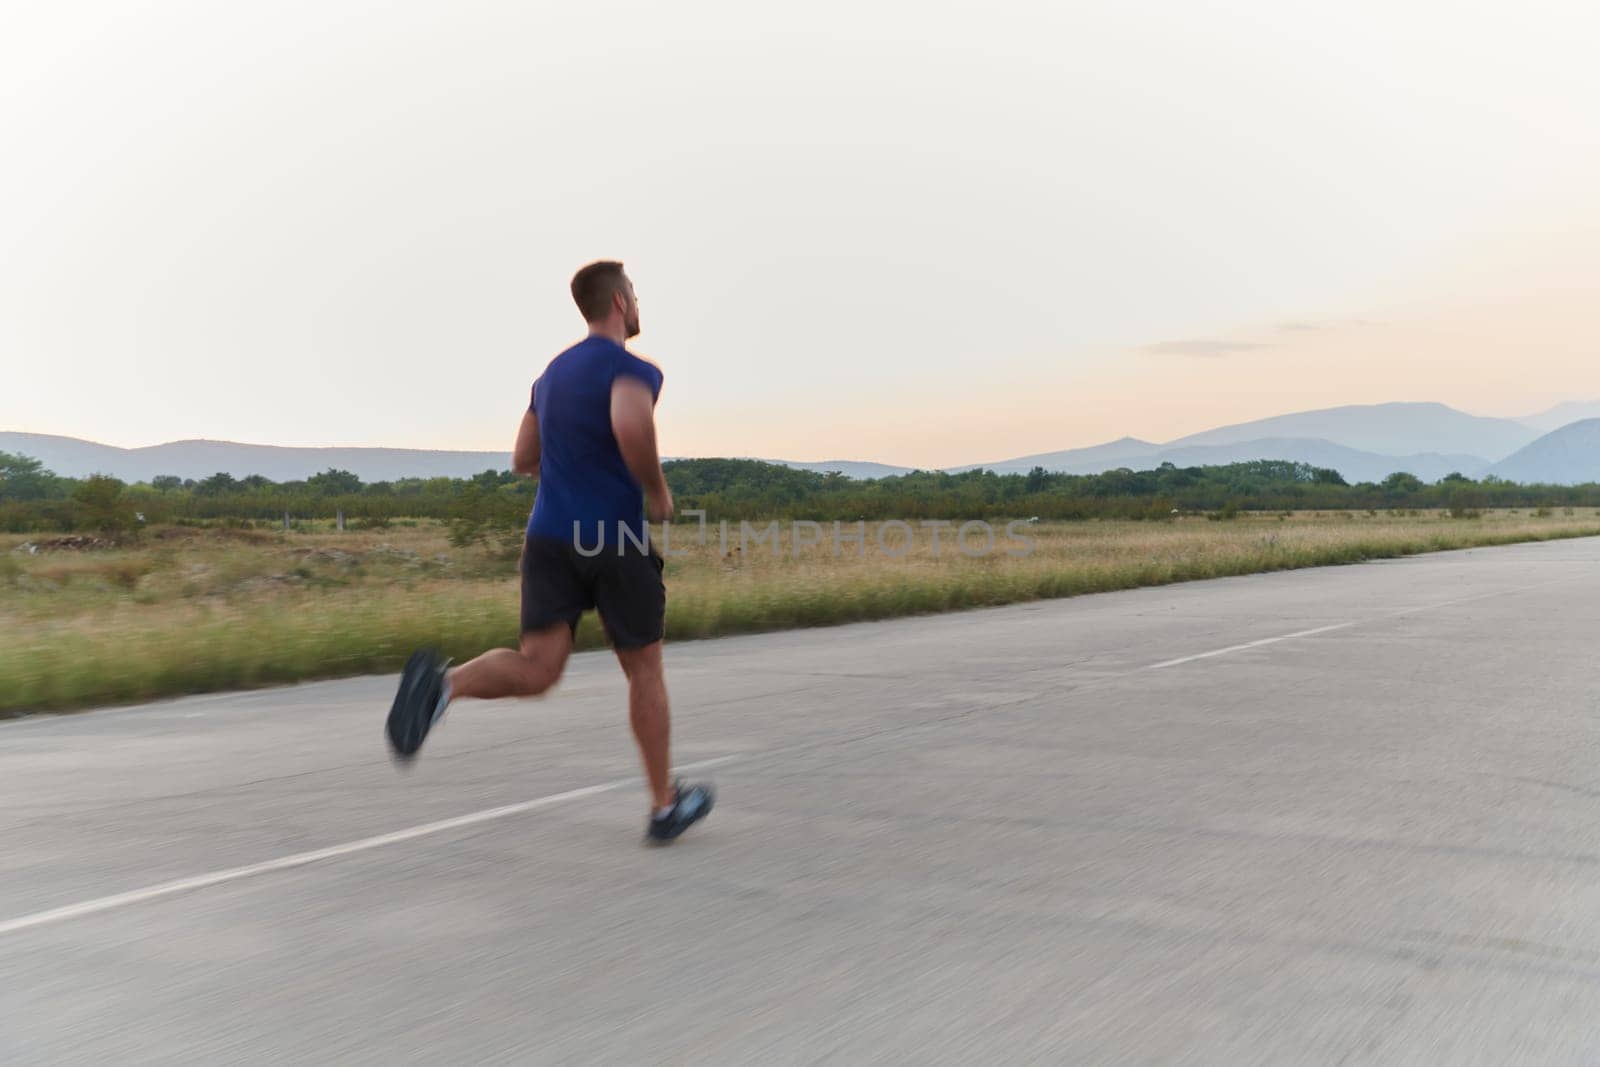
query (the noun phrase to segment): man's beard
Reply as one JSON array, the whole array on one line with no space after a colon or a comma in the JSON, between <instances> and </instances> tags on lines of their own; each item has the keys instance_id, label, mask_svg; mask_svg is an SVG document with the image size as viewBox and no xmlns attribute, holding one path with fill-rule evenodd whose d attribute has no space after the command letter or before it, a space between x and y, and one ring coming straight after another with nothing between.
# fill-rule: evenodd
<instances>
[{"instance_id":1,"label":"man's beard","mask_svg":"<svg viewBox=\"0 0 1600 1067\"><path fill-rule=\"evenodd\" d=\"M631 339L639 335L640 331L640 324L637 318L625 320L626 338Z\"/></svg>"}]
</instances>

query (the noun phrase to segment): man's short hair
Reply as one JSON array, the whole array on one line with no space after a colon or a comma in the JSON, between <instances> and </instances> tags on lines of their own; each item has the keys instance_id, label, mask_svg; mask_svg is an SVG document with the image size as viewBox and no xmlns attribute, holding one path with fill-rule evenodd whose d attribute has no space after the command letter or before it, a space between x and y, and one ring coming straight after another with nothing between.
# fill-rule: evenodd
<instances>
[{"instance_id":1,"label":"man's short hair","mask_svg":"<svg viewBox=\"0 0 1600 1067\"><path fill-rule=\"evenodd\" d=\"M576 272L571 281L571 291L573 298L586 322L594 322L604 318L611 309L613 295L624 290L625 278L623 263L616 261L598 261L586 265Z\"/></svg>"}]
</instances>

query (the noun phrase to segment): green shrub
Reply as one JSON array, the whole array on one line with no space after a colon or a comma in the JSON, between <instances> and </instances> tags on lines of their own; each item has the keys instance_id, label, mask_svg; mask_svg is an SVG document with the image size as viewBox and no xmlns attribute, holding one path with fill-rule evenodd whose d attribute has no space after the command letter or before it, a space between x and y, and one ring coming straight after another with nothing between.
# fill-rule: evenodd
<instances>
[{"instance_id":1,"label":"green shrub","mask_svg":"<svg viewBox=\"0 0 1600 1067\"><path fill-rule=\"evenodd\" d=\"M109 538L117 538L132 531L136 522L134 505L124 495L124 483L112 477L95 474L82 481L72 493L74 524L81 528L95 531Z\"/></svg>"}]
</instances>

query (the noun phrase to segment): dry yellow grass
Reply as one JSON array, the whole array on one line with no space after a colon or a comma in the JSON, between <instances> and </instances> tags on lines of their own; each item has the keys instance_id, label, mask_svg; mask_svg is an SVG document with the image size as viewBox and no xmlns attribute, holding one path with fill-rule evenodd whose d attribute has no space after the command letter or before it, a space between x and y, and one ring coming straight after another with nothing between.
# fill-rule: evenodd
<instances>
[{"instance_id":1,"label":"dry yellow grass","mask_svg":"<svg viewBox=\"0 0 1600 1067\"><path fill-rule=\"evenodd\" d=\"M25 552L22 537L0 538L0 712L56 708L393 669L417 643L435 643L457 657L516 640L516 559L451 547L441 526L419 524L371 532L191 531L148 538L138 547L101 552ZM929 531L919 529L915 546L901 558L886 557L869 541L860 556L847 544L837 557L825 530L822 544L791 552L786 535L777 549L750 546L740 553L736 525L723 554L714 528L704 546L695 544L693 527L675 528L667 569L670 639L854 621L1486 544L1600 534L1600 517L1587 509L1578 515L1498 512L1463 521L1432 512L1408 517L1351 513L1243 516L1233 521L1043 523L1027 528L1035 546L1028 556L1007 555L1002 522L995 552L976 559L960 554L948 529L935 556ZM582 645L601 642L592 617L579 634Z\"/></svg>"}]
</instances>

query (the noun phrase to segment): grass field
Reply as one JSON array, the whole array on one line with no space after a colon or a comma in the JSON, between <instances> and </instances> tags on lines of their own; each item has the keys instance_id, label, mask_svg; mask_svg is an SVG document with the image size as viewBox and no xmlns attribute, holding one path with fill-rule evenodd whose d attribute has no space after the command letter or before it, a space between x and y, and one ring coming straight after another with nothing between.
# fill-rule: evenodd
<instances>
[{"instance_id":1,"label":"grass field","mask_svg":"<svg viewBox=\"0 0 1600 1067\"><path fill-rule=\"evenodd\" d=\"M442 525L419 523L363 532L180 528L149 531L137 545L117 548L48 547L49 537L0 536L0 714L78 707L176 694L395 670L412 647L429 641L459 659L516 640L516 556L478 547L452 548ZM1008 556L1003 535L995 552L974 559L955 550L948 530L936 557L927 530L901 558L886 557L869 541L860 557L848 543L837 557L827 530L819 547L737 550L737 527L725 555L713 530L706 546L694 545L694 527L676 527L667 568L669 640L883 618L1273 570L1343 563L1444 549L1600 534L1600 514L1583 508L1577 513L1490 512L1475 518L1452 518L1440 513L1352 513L1244 515L1227 522L1194 516L1168 522L1092 522L1033 525L1031 555ZM603 643L591 616L578 634L581 648Z\"/></svg>"}]
</instances>

